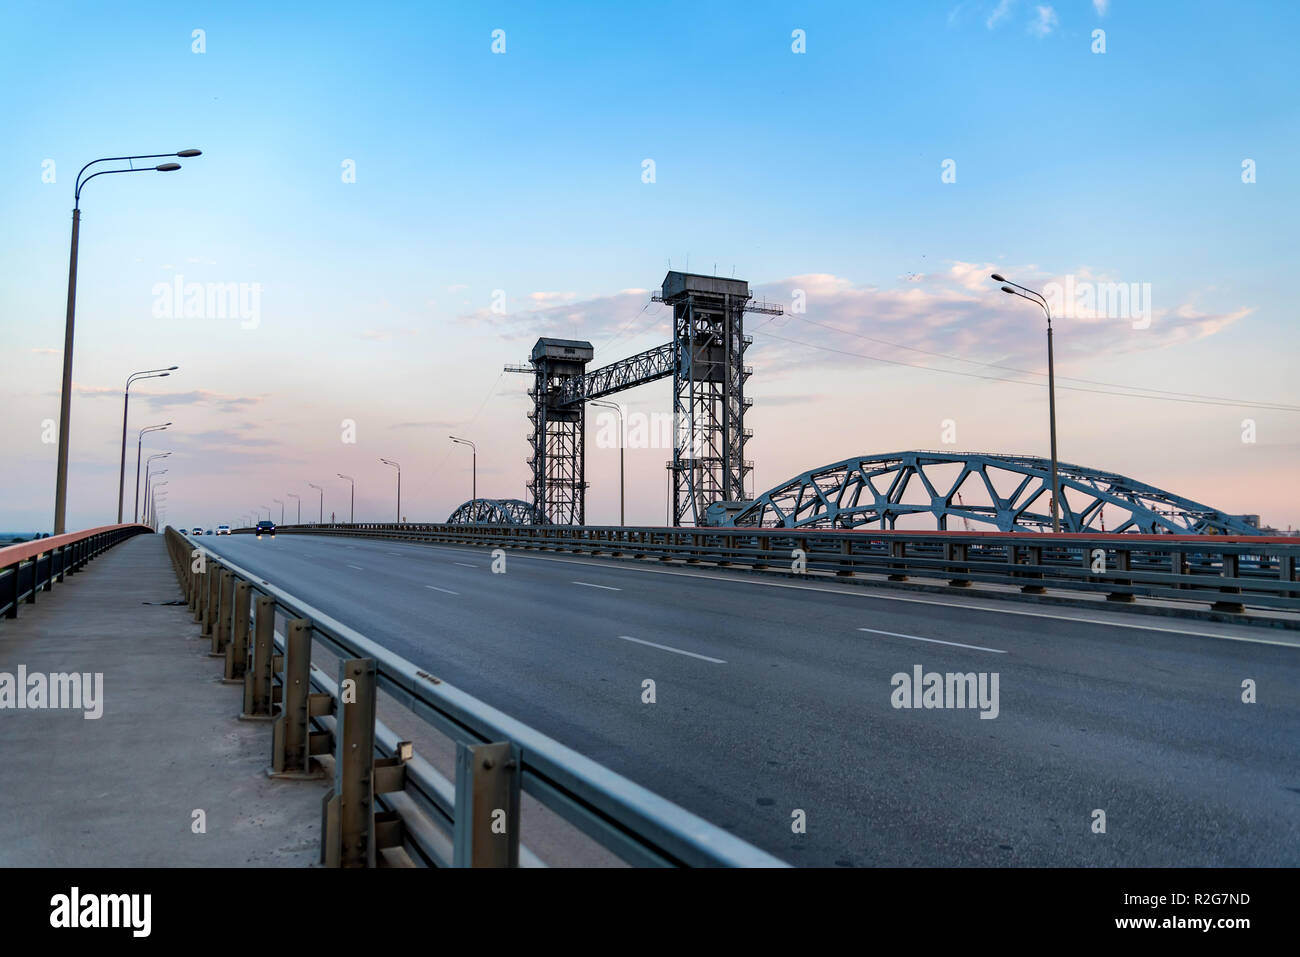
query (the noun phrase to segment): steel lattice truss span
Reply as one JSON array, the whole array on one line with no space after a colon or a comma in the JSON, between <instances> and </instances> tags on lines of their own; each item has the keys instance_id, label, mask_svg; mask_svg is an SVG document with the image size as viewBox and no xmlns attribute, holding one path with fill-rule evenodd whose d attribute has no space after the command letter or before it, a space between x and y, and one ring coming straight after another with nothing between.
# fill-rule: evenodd
<instances>
[{"instance_id":1,"label":"steel lattice truss span","mask_svg":"<svg viewBox=\"0 0 1300 957\"><path fill-rule=\"evenodd\" d=\"M528 502L516 499L480 499L469 500L457 508L449 517L446 524L528 525L540 524L534 506Z\"/></svg>"},{"instance_id":2,"label":"steel lattice truss span","mask_svg":"<svg viewBox=\"0 0 1300 957\"><path fill-rule=\"evenodd\" d=\"M1051 464L1049 459L1014 455L912 451L848 459L810 470L762 494L728 520L720 510L710 516L719 524L755 527L849 528L868 525L891 530L904 516L933 516L938 529L961 530L949 523L957 518L973 530L1026 531L1051 529ZM1059 462L1061 531L1259 535L1262 530L1246 519L1114 473Z\"/></svg>"}]
</instances>

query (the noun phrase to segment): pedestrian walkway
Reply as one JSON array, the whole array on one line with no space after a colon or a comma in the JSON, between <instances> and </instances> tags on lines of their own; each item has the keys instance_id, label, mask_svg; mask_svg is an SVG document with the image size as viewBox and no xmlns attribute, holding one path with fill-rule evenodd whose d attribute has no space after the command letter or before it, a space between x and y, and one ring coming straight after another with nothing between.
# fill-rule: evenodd
<instances>
[{"instance_id":1,"label":"pedestrian walkway","mask_svg":"<svg viewBox=\"0 0 1300 957\"><path fill-rule=\"evenodd\" d=\"M182 597L161 535L139 535L112 548L23 611L20 619L0 622L0 866L308 866L318 861L321 799L329 785L326 781L276 781L265 775L271 754L270 724L238 721L243 688L220 683L221 667L186 606L166 604ZM15 694L34 707L15 708ZM80 673L84 690L68 676Z\"/></svg>"}]
</instances>

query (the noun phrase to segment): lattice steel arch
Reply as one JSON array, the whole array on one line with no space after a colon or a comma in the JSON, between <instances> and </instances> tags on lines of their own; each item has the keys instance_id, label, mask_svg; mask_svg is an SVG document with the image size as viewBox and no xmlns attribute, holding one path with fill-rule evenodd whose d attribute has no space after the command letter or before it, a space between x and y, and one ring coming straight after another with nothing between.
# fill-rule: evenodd
<instances>
[{"instance_id":1,"label":"lattice steel arch","mask_svg":"<svg viewBox=\"0 0 1300 957\"><path fill-rule=\"evenodd\" d=\"M870 525L891 530L902 515L933 514L939 529L947 529L950 516L1003 532L1051 529L1051 460L1021 455L911 451L848 459L810 470L760 495L728 520L722 509L712 511L711 524L757 527L856 527ZM1105 507L1111 507L1108 532L1259 535L1263 532L1243 516L1234 515L1117 474L1066 463L1058 463L1062 532L1100 532Z\"/></svg>"},{"instance_id":2,"label":"lattice steel arch","mask_svg":"<svg viewBox=\"0 0 1300 957\"><path fill-rule=\"evenodd\" d=\"M543 524L538 520L536 511L532 503L516 499L485 499L481 498L468 501L460 506L448 517L447 524L529 525Z\"/></svg>"}]
</instances>

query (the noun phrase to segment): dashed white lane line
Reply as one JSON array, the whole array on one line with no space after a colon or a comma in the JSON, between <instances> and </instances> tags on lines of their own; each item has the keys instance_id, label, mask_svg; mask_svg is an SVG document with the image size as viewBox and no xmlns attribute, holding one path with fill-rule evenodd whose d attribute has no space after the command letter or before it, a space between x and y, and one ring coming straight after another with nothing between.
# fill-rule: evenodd
<instances>
[{"instance_id":1,"label":"dashed white lane line","mask_svg":"<svg viewBox=\"0 0 1300 957\"><path fill-rule=\"evenodd\" d=\"M718 664L726 664L725 660L715 658L640 639L631 636L619 635L620 639L652 647L674 653Z\"/></svg>"},{"instance_id":2,"label":"dashed white lane line","mask_svg":"<svg viewBox=\"0 0 1300 957\"><path fill-rule=\"evenodd\" d=\"M348 567L358 570L366 570L361 566L348 563Z\"/></svg>"},{"instance_id":3,"label":"dashed white lane line","mask_svg":"<svg viewBox=\"0 0 1300 957\"><path fill-rule=\"evenodd\" d=\"M479 567L477 564L460 562L454 562L454 564L464 567Z\"/></svg>"},{"instance_id":4,"label":"dashed white lane line","mask_svg":"<svg viewBox=\"0 0 1300 957\"><path fill-rule=\"evenodd\" d=\"M590 583L575 580L570 583L577 585L604 590L617 591L621 591L621 588Z\"/></svg>"},{"instance_id":5,"label":"dashed white lane line","mask_svg":"<svg viewBox=\"0 0 1300 957\"><path fill-rule=\"evenodd\" d=\"M433 590L452 595L458 595L461 593L436 586L426 585L423 587Z\"/></svg>"},{"instance_id":6,"label":"dashed white lane line","mask_svg":"<svg viewBox=\"0 0 1300 957\"><path fill-rule=\"evenodd\" d=\"M1004 650L996 649L929 638L860 627L859 631L888 636L920 641L994 653L1008 653Z\"/></svg>"}]
</instances>

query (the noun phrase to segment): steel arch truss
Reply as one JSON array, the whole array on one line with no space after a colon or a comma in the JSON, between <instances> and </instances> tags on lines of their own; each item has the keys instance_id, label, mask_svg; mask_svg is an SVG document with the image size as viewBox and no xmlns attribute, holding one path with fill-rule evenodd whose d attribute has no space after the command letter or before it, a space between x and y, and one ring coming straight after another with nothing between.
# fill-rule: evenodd
<instances>
[{"instance_id":1,"label":"steel arch truss","mask_svg":"<svg viewBox=\"0 0 1300 957\"><path fill-rule=\"evenodd\" d=\"M531 503L515 499L498 500L481 498L468 501L456 509L447 520L447 524L527 525L543 524L538 520L534 507Z\"/></svg>"},{"instance_id":2,"label":"steel arch truss","mask_svg":"<svg viewBox=\"0 0 1300 957\"><path fill-rule=\"evenodd\" d=\"M939 529L1020 531L1051 530L1051 468L1049 459L1010 455L913 451L849 459L810 470L764 493L726 523L738 526L849 528L868 525L891 530L903 516L932 515ZM1059 462L1061 531L1259 535L1262 530L1245 519L1116 474ZM950 518L963 520L961 525L950 525Z\"/></svg>"}]
</instances>

